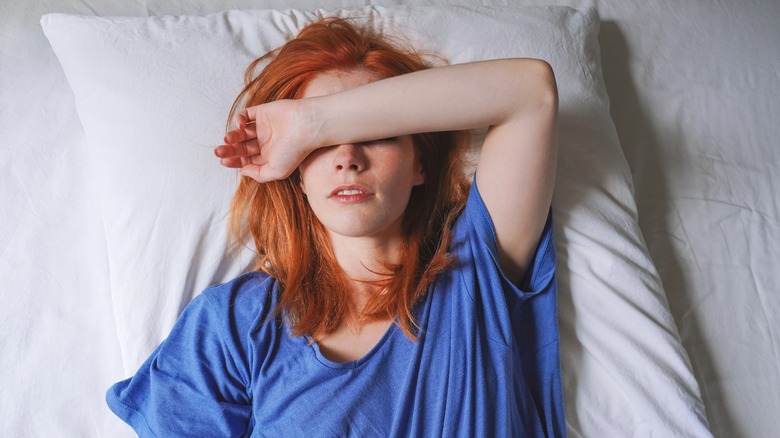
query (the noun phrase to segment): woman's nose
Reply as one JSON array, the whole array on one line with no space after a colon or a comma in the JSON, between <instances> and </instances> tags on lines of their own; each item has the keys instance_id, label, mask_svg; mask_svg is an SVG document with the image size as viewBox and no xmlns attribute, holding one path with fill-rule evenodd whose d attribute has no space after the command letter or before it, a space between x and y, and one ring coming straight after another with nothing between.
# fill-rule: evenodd
<instances>
[{"instance_id":1,"label":"woman's nose","mask_svg":"<svg viewBox=\"0 0 780 438\"><path fill-rule=\"evenodd\" d=\"M337 171L348 170L357 171L359 172L365 170L366 162L362 149L357 145L352 143L337 145L335 152L334 164Z\"/></svg>"}]
</instances>

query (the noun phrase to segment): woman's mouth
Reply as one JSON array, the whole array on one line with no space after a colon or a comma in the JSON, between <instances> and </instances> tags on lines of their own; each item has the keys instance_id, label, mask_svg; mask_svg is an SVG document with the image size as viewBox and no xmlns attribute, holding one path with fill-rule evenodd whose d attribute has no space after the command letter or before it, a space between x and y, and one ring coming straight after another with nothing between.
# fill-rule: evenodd
<instances>
[{"instance_id":1,"label":"woman's mouth","mask_svg":"<svg viewBox=\"0 0 780 438\"><path fill-rule=\"evenodd\" d=\"M365 193L361 191L356 189L352 189L350 190L342 190L338 191L336 195L355 195Z\"/></svg>"},{"instance_id":2,"label":"woman's mouth","mask_svg":"<svg viewBox=\"0 0 780 438\"><path fill-rule=\"evenodd\" d=\"M368 188L360 186L351 185L349 186L342 186L338 187L331 192L329 198L341 203L358 203L363 202L373 196L373 194Z\"/></svg>"}]
</instances>

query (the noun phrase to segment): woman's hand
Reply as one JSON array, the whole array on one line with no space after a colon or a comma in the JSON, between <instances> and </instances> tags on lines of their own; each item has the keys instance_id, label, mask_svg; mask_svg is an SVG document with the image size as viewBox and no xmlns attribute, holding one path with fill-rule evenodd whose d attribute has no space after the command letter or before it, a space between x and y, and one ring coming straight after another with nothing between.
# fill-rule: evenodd
<instances>
[{"instance_id":1,"label":"woman's hand","mask_svg":"<svg viewBox=\"0 0 780 438\"><path fill-rule=\"evenodd\" d=\"M225 144L217 147L214 152L224 167L239 168L242 175L250 177L259 182L265 182L283 179L291 174L312 150L308 147L310 143L300 116L298 102L294 100L281 100L247 108L236 114L233 121L237 128L227 132L224 138Z\"/></svg>"}]
</instances>

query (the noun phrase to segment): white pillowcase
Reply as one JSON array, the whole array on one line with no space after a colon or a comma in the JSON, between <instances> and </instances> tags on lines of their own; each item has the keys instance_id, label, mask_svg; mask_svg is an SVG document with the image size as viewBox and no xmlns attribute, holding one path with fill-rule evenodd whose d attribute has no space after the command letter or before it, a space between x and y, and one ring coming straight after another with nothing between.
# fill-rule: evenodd
<instances>
[{"instance_id":1,"label":"white pillowcase","mask_svg":"<svg viewBox=\"0 0 780 438\"><path fill-rule=\"evenodd\" d=\"M252 253L245 251L238 260L226 256L226 211L237 181L236 172L220 168L211 150L221 142L230 105L242 86L243 71L254 58L284 43L309 21L332 11L227 11L207 16L128 18L83 17L49 13L41 22L74 91L78 112L88 140L93 183L99 186L117 330L127 375L132 374L168 332L188 300L209 285L229 280L252 264ZM565 8L497 7L368 7L339 13L359 16L388 33L402 32L416 47L443 55L452 63L503 57L534 57L548 60L556 72L560 101L560 157L553 209L559 265L559 320L567 420L571 436L700 436L708 434L698 388L671 317L661 285L638 228L630 176L608 112L608 99L602 80L597 38L598 18L595 11Z\"/></svg>"}]
</instances>

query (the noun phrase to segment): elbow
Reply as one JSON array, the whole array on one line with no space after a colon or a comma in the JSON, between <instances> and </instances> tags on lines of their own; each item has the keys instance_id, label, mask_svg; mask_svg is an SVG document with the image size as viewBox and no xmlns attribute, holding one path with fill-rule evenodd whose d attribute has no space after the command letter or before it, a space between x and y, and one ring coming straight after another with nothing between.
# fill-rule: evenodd
<instances>
[{"instance_id":1,"label":"elbow","mask_svg":"<svg viewBox=\"0 0 780 438\"><path fill-rule=\"evenodd\" d=\"M547 62L543 60L535 59L532 74L532 80L535 89L533 95L540 107L552 109L557 112L558 104L558 90L554 72L551 65Z\"/></svg>"},{"instance_id":2,"label":"elbow","mask_svg":"<svg viewBox=\"0 0 780 438\"><path fill-rule=\"evenodd\" d=\"M544 60L527 58L515 59L516 74L513 75L516 79L515 83L517 88L517 92L524 102L529 103L528 107L538 110L546 108L557 113L558 105L558 91L554 71L551 65Z\"/></svg>"}]
</instances>

